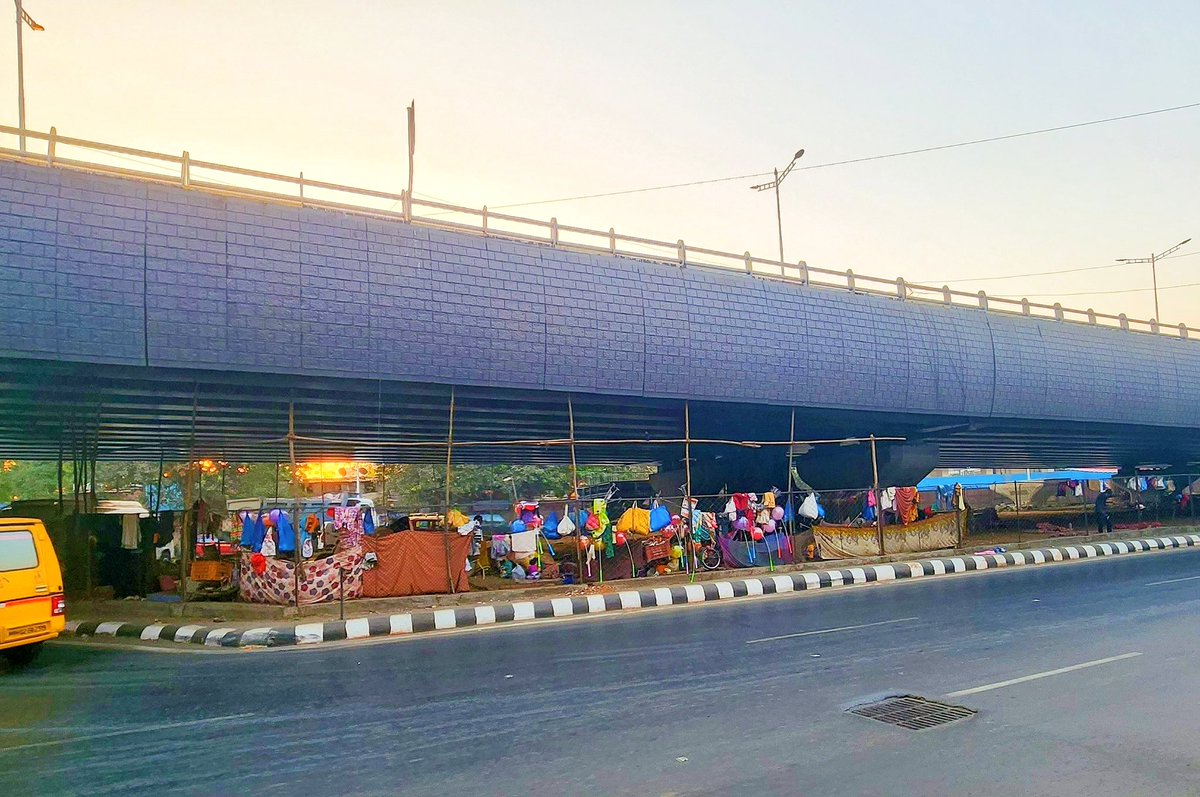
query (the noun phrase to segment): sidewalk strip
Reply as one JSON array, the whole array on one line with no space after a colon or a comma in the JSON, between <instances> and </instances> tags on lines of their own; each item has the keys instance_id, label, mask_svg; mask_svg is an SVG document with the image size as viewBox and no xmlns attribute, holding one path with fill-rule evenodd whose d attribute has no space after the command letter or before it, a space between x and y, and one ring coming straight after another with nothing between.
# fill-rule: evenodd
<instances>
[{"instance_id":1,"label":"sidewalk strip","mask_svg":"<svg viewBox=\"0 0 1200 797\"><path fill-rule=\"evenodd\" d=\"M992 554L971 554L874 565L856 565L842 569L816 570L638 589L609 593L424 610L339 621L314 622L245 630L216 626L84 621L68 621L64 636L87 637L100 635L163 642L188 643L211 647L290 646L375 637L415 635L435 631L563 617L650 610L675 605L723 601L886 581L926 578L972 571L1002 569L1200 546L1200 534L1184 535L1054 547ZM911 621L917 618L905 618L860 626L812 631L748 641L749 644ZM1196 576L1152 582L1147 587L1200 578Z\"/></svg>"},{"instance_id":2,"label":"sidewalk strip","mask_svg":"<svg viewBox=\"0 0 1200 797\"><path fill-rule=\"evenodd\" d=\"M984 692L1080 670L1140 656L1142 652L1133 652L1100 659L1003 681L949 693L947 697L955 698Z\"/></svg>"}]
</instances>

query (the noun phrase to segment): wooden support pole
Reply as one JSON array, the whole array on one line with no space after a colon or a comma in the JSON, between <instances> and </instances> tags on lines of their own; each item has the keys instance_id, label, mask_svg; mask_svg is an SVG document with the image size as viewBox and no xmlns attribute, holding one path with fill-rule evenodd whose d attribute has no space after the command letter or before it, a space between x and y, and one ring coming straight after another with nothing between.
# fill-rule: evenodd
<instances>
[{"instance_id":1,"label":"wooden support pole","mask_svg":"<svg viewBox=\"0 0 1200 797\"><path fill-rule=\"evenodd\" d=\"M789 513L786 519L788 536L791 542L793 564L798 560L795 551L796 544L794 515L796 510L793 500L793 484L792 473L794 461L795 423L795 408L791 412L789 443L787 458L787 497L785 505L788 509Z\"/></svg>"},{"instance_id":2,"label":"wooden support pole","mask_svg":"<svg viewBox=\"0 0 1200 797\"><path fill-rule=\"evenodd\" d=\"M685 503L688 508L687 536L685 542L687 546L691 550L692 562L691 580L695 581L698 564L695 548L695 535L694 531L697 520L697 513L691 502L692 487L691 478L690 423L690 403L685 401L684 457L685 461Z\"/></svg>"},{"instance_id":3,"label":"wooden support pole","mask_svg":"<svg viewBox=\"0 0 1200 797\"><path fill-rule=\"evenodd\" d=\"M296 615L300 615L301 608L300 599L300 583L302 579L303 556L301 543L300 500L300 488L297 476L298 472L295 448L295 426L294 401L290 401L288 419L288 440L289 458L291 465L291 484L294 510L292 519L294 542L294 600L296 607ZM278 494L278 464L277 466L277 490Z\"/></svg>"},{"instance_id":4,"label":"wooden support pole","mask_svg":"<svg viewBox=\"0 0 1200 797\"><path fill-rule=\"evenodd\" d=\"M456 398L455 389L452 385L450 396L448 433L446 448L446 465L443 520L444 530L443 534L448 590L452 595L456 592L451 561L450 531L448 518L450 509L452 482L452 457L454 433L454 422Z\"/></svg>"},{"instance_id":5,"label":"wooden support pole","mask_svg":"<svg viewBox=\"0 0 1200 797\"><path fill-rule=\"evenodd\" d=\"M569 423L570 452L571 470L571 492L568 504L565 510L568 516L573 502L579 502L579 493L575 439L575 427L572 398L568 393L567 400ZM574 542L577 568L576 575L576 583L582 583L583 577L583 557L581 548L577 538ZM577 526L576 532L581 538L585 531L578 523L579 515L577 510L576 517L572 522Z\"/></svg>"},{"instance_id":6,"label":"wooden support pole","mask_svg":"<svg viewBox=\"0 0 1200 797\"><path fill-rule=\"evenodd\" d=\"M197 512L193 512L192 501L192 481L190 476L185 476L185 510L180 532L181 593L182 608L186 609L187 599L190 551L189 534L189 527L198 521ZM197 413L197 392L194 384L189 450L187 468L194 468Z\"/></svg>"},{"instance_id":7,"label":"wooden support pole","mask_svg":"<svg viewBox=\"0 0 1200 797\"><path fill-rule=\"evenodd\" d=\"M873 478L873 490L876 506L876 516L877 538L880 557L885 555L884 536L880 498L880 490L877 459L876 439L873 434L869 437L870 443Z\"/></svg>"}]
</instances>

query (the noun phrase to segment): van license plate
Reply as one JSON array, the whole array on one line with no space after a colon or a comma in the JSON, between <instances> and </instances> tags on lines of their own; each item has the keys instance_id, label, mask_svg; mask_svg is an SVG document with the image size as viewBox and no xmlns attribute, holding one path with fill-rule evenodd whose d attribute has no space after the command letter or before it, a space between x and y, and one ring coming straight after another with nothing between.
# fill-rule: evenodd
<instances>
[{"instance_id":1,"label":"van license plate","mask_svg":"<svg viewBox=\"0 0 1200 797\"><path fill-rule=\"evenodd\" d=\"M10 639L35 635L46 632L50 624L45 622L9 629L7 636Z\"/></svg>"}]
</instances>

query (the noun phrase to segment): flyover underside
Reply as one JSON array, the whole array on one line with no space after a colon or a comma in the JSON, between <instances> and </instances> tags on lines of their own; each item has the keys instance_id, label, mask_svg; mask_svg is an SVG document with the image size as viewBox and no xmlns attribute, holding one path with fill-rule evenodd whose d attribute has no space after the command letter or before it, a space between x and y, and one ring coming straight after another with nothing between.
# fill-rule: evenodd
<instances>
[{"instance_id":1,"label":"flyover underside","mask_svg":"<svg viewBox=\"0 0 1200 797\"><path fill-rule=\"evenodd\" d=\"M289 407L294 407L297 456L303 459L352 457L385 463L444 462L450 412L450 386L390 380L109 365L25 359L0 359L0 458L51 459L82 444L103 460L186 459L194 449L195 456L237 461L286 461ZM853 411L796 407L796 440L809 440L871 435L906 437L908 445L934 446L935 466L1046 467L1087 465L1184 464L1200 460L1200 432L1159 427ZM454 436L458 443L564 439L570 436L569 396L574 411L576 439L586 442L576 447L579 464L662 463L668 468L680 464L682 446L631 441L676 440L684 436L684 401L460 385L455 388ZM691 400L691 437L728 440L787 441L791 419L791 407ZM453 461L462 463L568 464L571 450L566 445L458 446ZM706 468L756 470L756 461L775 469L785 448L743 449L708 444L692 450L696 462ZM805 476L832 460L832 448L819 446L797 460Z\"/></svg>"}]
</instances>

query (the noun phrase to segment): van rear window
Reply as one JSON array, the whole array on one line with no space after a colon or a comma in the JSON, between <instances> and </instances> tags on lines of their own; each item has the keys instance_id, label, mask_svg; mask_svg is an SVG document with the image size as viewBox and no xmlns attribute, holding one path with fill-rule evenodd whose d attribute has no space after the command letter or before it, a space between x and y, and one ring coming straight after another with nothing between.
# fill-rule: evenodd
<instances>
[{"instance_id":1,"label":"van rear window","mask_svg":"<svg viewBox=\"0 0 1200 797\"><path fill-rule=\"evenodd\" d=\"M38 566L38 557L32 533L28 531L16 531L14 532L0 532L0 572L31 569Z\"/></svg>"}]
</instances>

